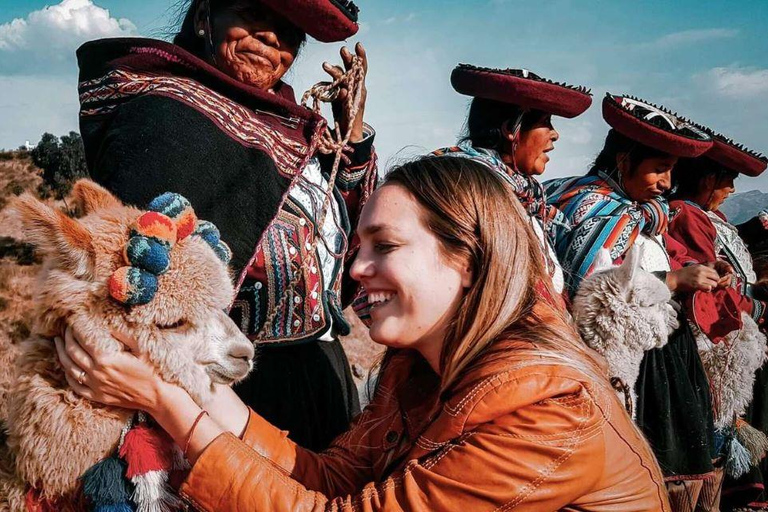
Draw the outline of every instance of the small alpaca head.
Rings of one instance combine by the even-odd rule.
[[[621,265],[614,267],[608,250],[601,249],[594,266],[595,272],[583,281],[574,299],[574,317],[586,342],[604,354],[607,345],[624,343],[637,349],[646,350],[664,345],[670,333],[678,327],[676,310],[670,305],[671,294],[665,283],[641,268],[642,246],[635,245],[630,249]]]
[[[182,385],[198,402],[209,392],[213,383],[231,384],[245,377],[252,367],[254,347],[229,318],[225,311],[233,295],[233,288],[228,269],[210,245],[199,236],[189,236],[177,242],[170,251],[170,267],[157,278],[157,291],[147,304],[128,306],[110,297],[108,282],[117,269],[126,265],[124,252],[132,227],[143,212],[123,204],[107,191],[89,180],[80,180],[73,188],[74,203],[83,216],[76,220],[42,203],[31,195],[24,195],[16,200],[15,206],[29,239],[43,255],[44,265],[38,281],[34,331],[48,337],[60,334],[67,323],[77,327],[80,332],[103,350],[121,350],[120,346],[109,334],[115,331],[129,334],[137,339],[141,353],[145,354],[165,380]]]

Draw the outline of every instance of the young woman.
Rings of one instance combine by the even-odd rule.
[[[81,130],[91,177],[129,204],[144,205],[165,191],[179,192],[191,201],[202,218],[215,222],[232,248],[237,294],[229,313],[242,331],[259,346],[260,362],[255,372],[237,387],[238,394],[253,408],[287,431],[301,445],[320,450],[347,427],[359,408],[356,388],[339,337],[350,329],[341,312],[354,295],[354,285],[342,268],[359,210],[376,181],[376,169],[372,130],[363,123],[365,95],[354,119],[345,98],[349,91],[345,87],[332,109],[342,131],[351,129],[349,160],[342,162],[336,181],[329,184],[330,162],[314,153],[327,121],[296,102],[292,88],[282,81],[309,35],[321,41],[341,41],[357,33],[357,7],[348,0],[191,0],[184,21],[173,43],[139,38],[102,40],[86,43],[78,52],[80,71]],[[334,79],[342,75],[343,68],[325,63],[324,68]],[[352,53],[343,47],[340,54],[346,68],[353,62]],[[361,45],[354,50],[366,67],[366,55]]]
[[[669,112],[637,99],[608,94],[603,101],[603,117],[611,127],[602,150],[587,176],[553,181],[546,186],[549,199],[570,221],[572,230],[557,242],[558,255],[565,266],[568,287],[573,294],[583,279],[592,272],[600,250],[607,249],[613,262],[620,262],[633,245],[642,245],[641,267],[665,280],[670,290],[677,293],[700,289],[714,289],[721,279],[717,271],[704,265],[680,266],[695,262],[684,255],[684,249],[673,241],[663,240],[668,224],[668,206],[662,195],[672,187],[671,173],[679,157],[696,157],[712,146],[710,137]],[[673,506],[677,510],[694,510],[704,481],[714,472],[710,450],[714,443],[708,383],[696,350],[695,340],[683,317],[679,317],[684,325],[672,334],[666,346],[645,352],[637,381],[634,385],[637,395],[636,420],[653,447],[667,480]],[[670,259],[669,253],[677,255],[678,259]]]
[[[739,460],[738,454],[746,448],[753,462],[762,459],[766,448],[766,438],[750,427],[755,427],[764,432],[768,427],[762,412],[766,402],[766,376],[761,367],[765,357],[766,339],[763,332],[768,311],[765,290],[758,284],[751,256],[736,227],[731,224],[719,209],[727,197],[734,192],[734,180],[740,174],[757,177],[766,169],[767,159],[720,135],[707,130],[713,138],[713,147],[702,156],[681,161],[675,169],[676,191],[670,204],[672,215],[668,235],[685,246],[688,256],[699,262],[721,260],[730,265],[732,273],[728,286],[709,292],[699,291],[689,297],[688,317],[695,327],[701,357],[705,361],[713,398],[713,409],[720,457],[726,473],[722,503],[725,510],[749,505],[752,510],[768,507],[768,500],[762,495],[764,484],[761,469]],[[763,238],[767,230],[758,222]],[[748,407],[754,398],[756,402],[754,407]]]
[[[504,180],[474,161],[433,156],[394,169],[364,208],[358,229],[362,247],[350,273],[367,289],[372,307],[371,338],[388,347],[373,400],[352,426],[321,454],[302,449],[244,404],[227,388],[220,389],[206,416],[184,391],[157,378],[152,368],[129,353],[97,354],[85,339],[68,331],[65,341],[57,340],[60,357],[74,390],[95,401],[146,410],[184,448],[193,466],[180,491],[200,511],[410,510],[455,511],[507,510],[540,511],[564,509],[642,511],[669,510],[661,475],[649,447],[622,408],[604,376],[604,371],[553,302],[538,243],[525,214]],[[83,385],[76,381],[84,370]]]
[[[591,95],[587,88],[556,83],[523,69],[497,69],[483,68],[462,64],[454,69],[451,78],[452,85],[457,92],[473,97],[466,124],[466,132],[458,146],[436,150],[434,154],[467,157],[483,163],[500,173],[511,185],[516,196],[528,213],[531,224],[539,239],[548,272],[558,293],[562,293],[564,286],[563,272],[553,248],[558,232],[567,229],[567,221],[555,207],[547,204],[543,188],[536,178],[544,173],[549,157],[559,136],[552,123],[552,116],[574,118],[588,109],[592,101]]]

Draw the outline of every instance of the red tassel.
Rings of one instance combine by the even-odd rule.
[[[170,472],[173,468],[174,461],[173,450],[174,443],[168,434],[159,429],[153,428],[144,423],[139,423],[130,430],[125,437],[125,441],[120,449],[120,455],[128,464],[126,477],[130,479],[138,475],[143,475],[151,471],[165,471]]]

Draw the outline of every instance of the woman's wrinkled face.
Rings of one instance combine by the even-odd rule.
[[[674,156],[669,156],[646,158],[631,168],[626,154],[619,154],[617,158],[619,170],[621,174],[623,187],[630,199],[639,202],[647,202],[660,196],[671,188],[671,175],[678,158]]]
[[[222,71],[239,81],[262,90],[268,90],[275,86],[292,65],[304,37],[301,31],[284,18],[268,8],[252,0],[238,0],[231,6],[211,18],[211,26],[215,63]]]
[[[463,265],[449,261],[444,257],[438,239],[424,223],[422,208],[407,190],[400,185],[390,184],[379,188],[367,203],[362,213],[358,227],[361,244],[359,252],[351,268],[351,276],[362,284],[367,292],[372,305],[370,335],[375,342],[391,347],[417,349],[429,360],[428,353],[439,355],[448,326],[455,316],[465,288],[471,285],[471,273]]]
[[[531,128],[520,132],[519,138],[519,142],[514,155],[514,161],[518,171],[524,174],[531,175],[540,175],[544,173],[546,166],[549,161],[548,153],[554,149],[554,142],[559,139],[559,135],[552,125],[552,116],[548,114],[544,114]]]

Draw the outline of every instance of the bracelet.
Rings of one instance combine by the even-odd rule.
[[[196,429],[203,416],[208,415],[208,413],[206,410],[202,410],[198,415],[192,425],[188,434],[187,435],[185,443],[183,449],[183,454],[186,459],[188,451],[191,440]]]

